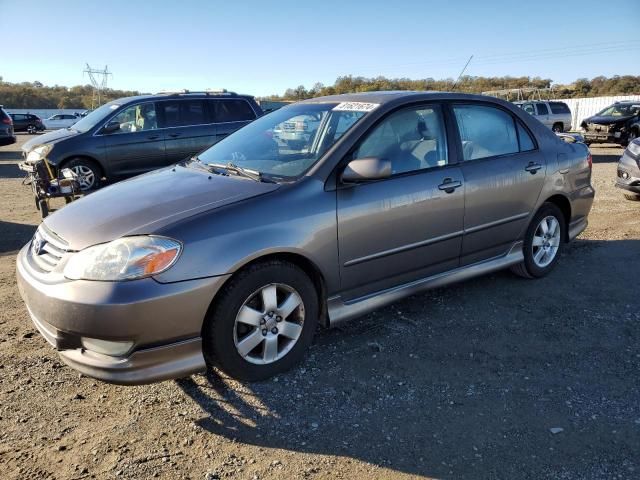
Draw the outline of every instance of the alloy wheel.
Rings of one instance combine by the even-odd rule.
[[[553,261],[557,254],[561,240],[561,230],[559,222],[557,218],[551,215],[543,218],[536,229],[534,233],[532,244],[533,261],[537,267],[543,268],[548,266]]]
[[[302,298],[295,289],[287,285],[279,283],[272,283],[259,289],[248,297],[242,305],[236,316],[234,327],[234,343],[238,353],[248,362],[261,365],[270,364],[282,359],[294,346],[302,333],[305,314]]]
[[[87,166],[83,165],[77,165],[70,168],[76,174],[78,183],[79,183],[81,190],[85,191],[90,189],[94,186],[95,182],[95,174],[92,169]]]

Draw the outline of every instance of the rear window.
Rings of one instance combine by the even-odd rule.
[[[570,109],[569,108],[565,103],[557,102],[550,102],[549,105],[553,114],[561,114],[570,113]]]
[[[254,120],[257,116],[247,101],[240,99],[222,99],[220,100],[210,100],[210,104],[215,122],[229,122]]]
[[[1,108],[0,109],[0,117],[1,119],[10,118],[8,114]]]

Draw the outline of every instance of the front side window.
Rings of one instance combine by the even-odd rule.
[[[142,131],[154,130],[158,128],[154,103],[150,102],[131,106],[126,108],[116,115],[110,122],[115,122],[119,123],[120,127],[115,133],[132,133]]]
[[[519,152],[518,140],[513,117],[501,109],[482,105],[458,105],[453,107],[463,147],[463,157],[465,161],[515,153]]]
[[[549,112],[547,107],[545,104],[541,103],[538,103],[536,104],[538,115],[548,115]]]
[[[360,144],[354,153],[353,158],[376,157],[389,160],[392,166],[392,174],[396,174],[446,165],[448,157],[445,131],[441,111],[438,106],[422,107],[406,109],[393,113],[386,118],[371,131]]]
[[[602,116],[632,116],[640,114],[640,105],[632,104],[615,104],[606,108],[602,111],[595,115]]]
[[[199,160],[206,164],[225,165],[229,163],[276,178],[290,179],[298,177],[315,164],[330,147],[336,142],[359,120],[366,115],[366,111],[351,110],[336,103],[300,103],[277,110],[259,118],[225,138],[199,155]]]

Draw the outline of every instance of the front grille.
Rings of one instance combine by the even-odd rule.
[[[611,130],[610,129],[609,125],[597,124],[595,124],[591,123],[587,125],[587,130],[588,132],[601,133],[607,133]]]
[[[44,272],[50,272],[56,267],[61,260],[63,256],[68,250],[68,243],[46,227],[43,223],[38,228],[32,240],[29,254],[33,261],[35,266],[40,270]]]

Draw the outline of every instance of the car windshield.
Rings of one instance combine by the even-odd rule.
[[[230,164],[264,174],[270,177],[290,179],[300,176],[319,160],[324,153],[350,128],[367,113],[366,108],[376,108],[370,104],[363,104],[365,108],[353,103],[338,104],[334,103],[301,103],[279,109],[256,120],[211,147],[199,155],[199,160],[206,164],[226,165]]]
[[[108,103],[103,105],[85,116],[79,119],[71,128],[79,132],[83,133],[91,129],[96,125],[105,120],[108,115],[117,109],[121,105],[114,103]]]
[[[640,111],[640,105],[634,104],[615,104],[606,108],[596,115],[603,116],[628,116],[637,115]]]

